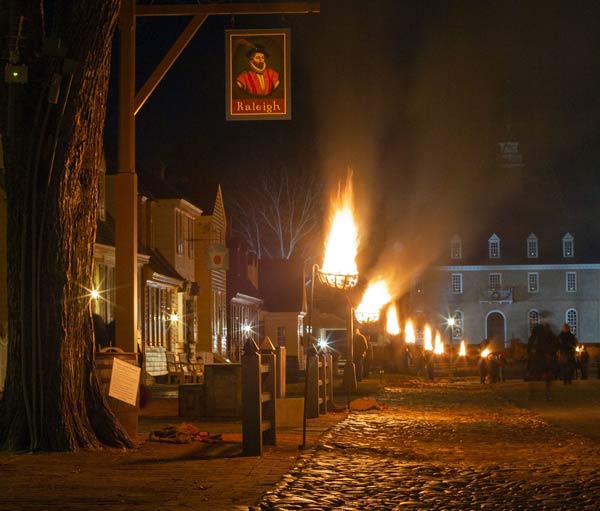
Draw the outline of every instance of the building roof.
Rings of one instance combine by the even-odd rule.
[[[305,310],[305,294],[303,264],[302,261],[290,260],[272,260],[262,259],[259,263],[259,283],[260,293],[264,301],[264,309],[273,312],[299,312]]]
[[[230,236],[227,240],[227,244],[229,252],[229,269],[227,273],[227,292],[230,298],[234,296],[238,293],[257,298],[261,298],[259,291],[249,278],[248,271],[249,259],[251,252],[244,240],[236,236]]]
[[[98,216],[96,223],[97,229],[95,243],[111,247],[115,247],[115,221],[113,217],[107,213],[105,220],[101,220]],[[138,254],[149,256],[151,255],[147,247],[138,241]]]
[[[150,172],[140,172],[138,175],[138,192],[152,199],[182,199],[195,205],[193,201],[184,192],[167,180]]]
[[[531,265],[554,264],[585,264],[600,263],[600,238],[598,229],[588,220],[551,212],[553,205],[548,204],[546,215],[524,215],[519,211],[512,210],[478,231],[475,235],[463,226],[449,233],[446,249],[439,260],[439,264],[456,266],[467,265]],[[449,256],[451,240],[454,235],[458,236],[462,243],[462,259],[453,259]],[[489,258],[489,240],[495,234],[500,240],[500,257],[496,259]],[[568,233],[573,237],[574,251],[573,257],[563,257],[563,239]],[[527,241],[532,234],[538,239],[538,257],[528,257]]]
[[[186,280],[183,276],[181,276],[161,253],[156,249],[147,249],[150,254],[150,259],[149,264],[153,271],[158,274],[162,275],[169,278],[179,280],[183,282]]]

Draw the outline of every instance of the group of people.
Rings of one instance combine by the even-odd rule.
[[[535,326],[532,331],[528,341],[527,350],[528,357],[526,378],[530,381],[530,397],[534,398],[534,386],[533,382],[541,380],[545,382],[546,399],[551,400],[551,386],[554,379],[560,378],[565,385],[571,383],[579,370],[583,379],[587,379],[589,372],[589,355],[584,345],[577,351],[577,341],[568,324],[564,324],[558,336],[553,333],[548,323],[544,322]]]
[[[505,374],[504,370],[506,365],[506,358],[503,352],[491,352],[486,356],[481,356],[478,365],[479,369],[480,381],[483,384],[489,381],[489,383],[495,383],[500,381],[505,382]],[[489,341],[485,341],[482,345],[482,350],[488,346]]]

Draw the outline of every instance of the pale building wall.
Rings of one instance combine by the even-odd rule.
[[[439,318],[437,326],[443,326],[443,318],[456,310],[462,311],[464,317],[463,336],[469,343],[478,343],[487,336],[486,327],[486,318],[489,313],[495,311],[499,312],[505,317],[506,339],[518,338],[525,342],[529,335],[528,315],[530,310],[535,309],[549,321],[554,331],[558,332],[565,321],[567,309],[576,308],[578,318],[577,335],[581,342],[600,342],[600,267],[596,268],[592,265],[560,265],[555,269],[532,266],[523,266],[516,270],[488,268],[471,271],[457,269],[430,272],[424,280],[424,316],[431,318]],[[483,290],[489,289],[488,283],[489,273],[501,273],[502,288],[511,288],[513,292],[513,303],[480,303]],[[463,294],[451,294],[451,273],[462,273],[463,287]],[[569,270],[577,274],[577,290],[573,292],[566,291],[566,274]],[[528,276],[530,272],[538,272],[539,292],[528,292]]]
[[[278,328],[282,327],[285,328],[285,338],[286,356],[299,356],[301,353],[300,344],[301,340],[299,335],[298,322],[304,315],[303,313],[293,312],[273,312],[263,311],[264,331],[266,336],[270,338],[274,346],[280,345],[280,340],[278,343]],[[263,340],[260,338],[259,343]]]

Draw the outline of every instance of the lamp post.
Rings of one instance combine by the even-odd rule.
[[[315,263],[312,267],[311,273],[310,298],[308,312],[308,318],[305,335],[305,348],[306,352],[305,361],[305,388],[303,422],[303,439],[299,449],[304,449],[306,446],[306,429],[308,386],[308,370],[309,356],[312,349],[318,352],[320,347],[314,344],[313,325],[314,301],[315,277],[325,286],[341,290],[346,292],[355,287],[358,281],[358,273],[352,274],[340,274],[325,272]],[[347,356],[348,360],[344,369],[344,383],[348,397],[351,390],[356,390],[356,374],[354,364],[352,360],[353,308],[350,307],[347,323],[348,334],[347,337]],[[354,381],[354,387],[350,384]]]
[[[358,281],[358,273],[350,274],[341,274],[325,272],[317,267],[317,274],[320,282],[327,286],[344,291],[350,305],[347,320],[347,332],[346,361],[344,368],[344,384],[346,391],[348,397],[357,388],[356,377],[356,370],[353,358],[353,339],[354,329],[353,322],[354,310],[348,296],[348,291],[355,287]]]

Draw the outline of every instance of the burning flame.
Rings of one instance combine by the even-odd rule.
[[[353,188],[350,174],[344,187],[339,186],[337,197],[333,199],[332,204],[333,213],[330,231],[327,239],[322,272],[331,276],[357,275],[358,271],[355,260],[358,247],[358,232],[353,213]]]
[[[424,350],[427,351],[433,351],[432,338],[432,334],[431,327],[427,324],[424,329]]]
[[[444,345],[441,340],[441,337],[439,331],[436,331],[435,340],[435,345],[434,350],[433,350],[435,354],[443,354],[444,352]]]
[[[370,283],[369,284],[364,294],[361,302],[355,311],[355,315],[358,321],[362,322],[369,321],[377,321],[379,318],[379,312],[382,307],[392,299],[385,281],[383,280],[377,280]]]
[[[400,328],[396,308],[394,304],[393,304],[388,307],[387,312],[387,318],[386,327],[387,333],[394,336],[400,334]]]
[[[416,339],[415,334],[414,328],[412,322],[413,321],[408,320],[405,326],[405,342],[408,344],[414,344]]]
[[[482,358],[486,358],[491,352],[489,348],[485,348],[485,349],[481,351],[481,356]]]
[[[461,339],[459,351],[459,356],[463,357],[466,356],[466,348],[465,341]]]

